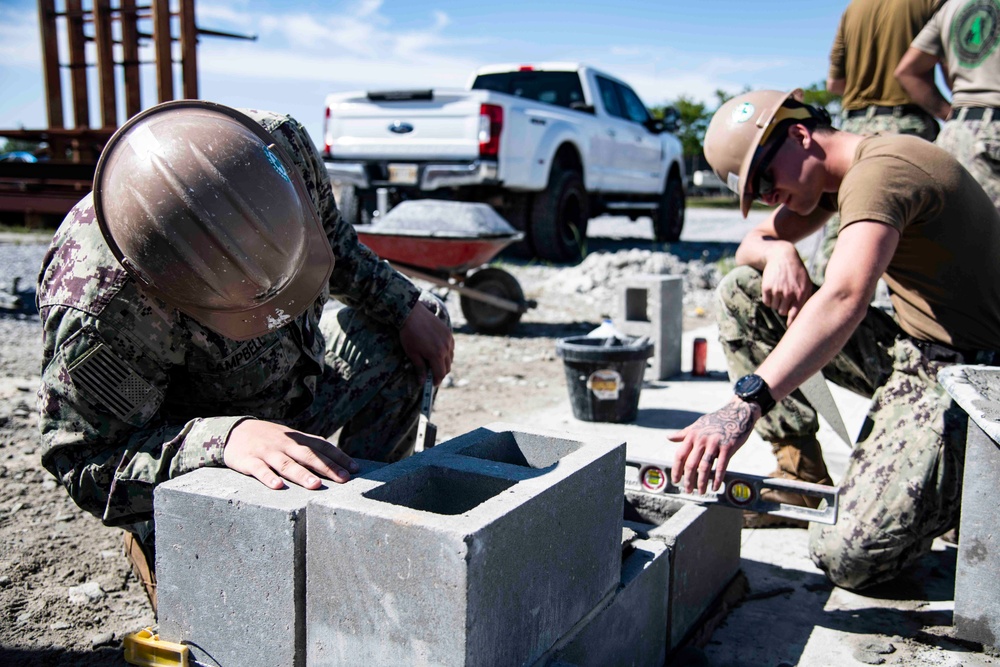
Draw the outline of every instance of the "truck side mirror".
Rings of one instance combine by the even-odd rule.
[[[663,121],[653,118],[649,118],[644,124],[648,131],[654,134],[659,134],[665,131],[666,129]]]
[[[672,133],[677,131],[679,127],[680,115],[676,108],[672,107],[664,107],[664,115],[662,121],[663,131],[671,132]]]
[[[579,111],[593,115],[595,112],[595,107],[582,101],[574,101],[570,103],[569,108],[573,110]]]

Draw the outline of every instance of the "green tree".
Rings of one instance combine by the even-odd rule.
[[[683,153],[685,157],[695,157],[701,155],[703,138],[711,115],[707,110],[704,103],[698,102],[686,95],[682,95],[664,107],[656,107],[652,110],[655,117],[663,118],[667,108],[671,106],[676,110],[678,117],[677,122],[678,128],[675,134],[681,142],[683,147]]]
[[[820,81],[803,88],[803,101],[808,104],[826,109],[832,116],[839,112],[841,96],[830,92],[825,87],[825,82]]]

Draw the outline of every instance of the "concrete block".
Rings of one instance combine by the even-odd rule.
[[[970,474],[965,474],[963,487],[958,560],[956,568],[954,621],[956,633],[959,637],[984,644],[995,648],[1000,647],[1000,576],[1000,533],[996,528],[996,480],[1000,479],[1000,447],[976,423],[970,423],[967,438],[965,468]]]
[[[562,664],[580,667],[603,667],[607,665],[663,667],[666,655],[666,635],[670,570],[669,550],[663,541],[632,538],[624,547],[620,583],[613,595],[589,614],[553,654],[549,666]]]
[[[282,491],[272,491],[253,478],[228,469],[204,468],[159,485],[154,493],[159,634],[165,639],[188,643],[193,660],[208,665],[305,665],[305,581],[306,507],[309,500],[339,486],[330,482],[326,490],[308,491],[292,484]],[[383,465],[360,461],[362,475]],[[356,476],[346,487],[363,481]]]
[[[681,348],[683,324],[683,280],[680,276],[642,275],[628,279],[619,286],[618,313],[615,325],[622,333],[631,336],[649,336],[655,345],[652,366],[655,379],[663,380],[681,373]]]
[[[704,506],[663,496],[654,496],[626,491],[625,524],[643,538],[663,541],[670,550],[670,574],[668,608],[667,652],[674,650],[695,627],[739,570],[742,515],[740,511],[728,508]]]
[[[980,366],[952,366],[939,373],[939,381],[970,418],[967,432],[954,604],[954,618],[955,632],[958,637],[996,648],[1000,646],[1000,578],[1000,533],[996,528],[996,480],[1000,478],[1000,368]]]
[[[575,441],[543,433],[528,433],[507,425],[494,423],[375,472],[353,489],[344,487],[315,499],[309,506],[306,595],[307,655],[309,665],[435,664],[440,665],[522,664],[536,660],[617,586],[620,576],[623,443]]]

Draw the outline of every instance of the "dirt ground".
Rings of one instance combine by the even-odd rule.
[[[0,665],[123,665],[121,642],[123,636],[155,622],[144,595],[121,553],[122,531],[104,527],[98,519],[78,509],[39,462],[35,399],[40,361],[40,329],[30,305],[18,316],[0,312],[0,641]],[[554,355],[557,338],[585,333],[600,324],[602,315],[615,313],[615,291],[609,283],[618,274],[643,267],[650,259],[649,252],[616,260],[614,271],[596,264],[586,276],[586,266],[571,270],[539,265],[502,264],[519,279],[527,298],[538,301],[511,336],[476,335],[463,320],[455,293],[448,300],[456,327],[456,355],[452,372],[439,393],[432,420],[438,426],[439,442],[493,421],[516,419],[516,414],[561,403],[569,406],[562,361]],[[710,301],[711,275],[706,278],[701,249],[691,249],[697,274],[685,310],[685,326],[692,327],[711,323]],[[672,269],[686,270],[688,262],[674,263]],[[0,263],[10,263],[0,251]],[[34,249],[40,259],[43,246]],[[22,286],[34,280],[30,273]]]

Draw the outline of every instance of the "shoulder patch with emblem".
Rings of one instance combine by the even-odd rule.
[[[121,420],[127,422],[146,402],[154,388],[122,359],[102,343],[89,351],[68,369],[72,381],[78,388]]]

